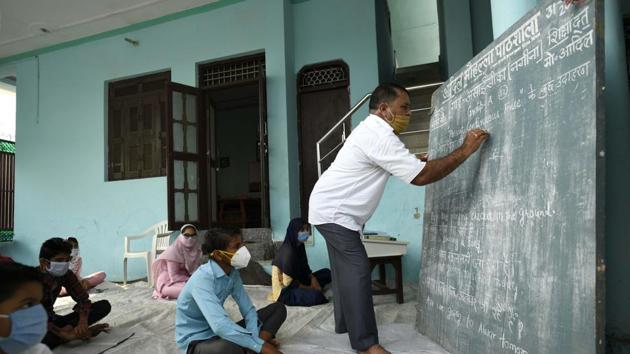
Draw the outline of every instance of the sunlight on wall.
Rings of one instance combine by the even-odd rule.
[[[396,60],[398,68],[437,62],[440,53],[437,2],[429,0],[390,0],[388,2],[391,15],[391,20],[392,38],[394,49],[396,53]]]
[[[0,82],[0,139],[4,140],[15,141],[16,129],[15,130],[16,122],[16,95],[15,86],[5,84]]]

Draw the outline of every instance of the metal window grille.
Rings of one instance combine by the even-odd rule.
[[[263,56],[258,56],[236,61],[225,61],[206,64],[200,67],[200,77],[199,83],[201,87],[209,87],[230,84],[258,79],[265,70],[265,60]]]
[[[13,239],[14,227],[14,197],[15,175],[15,143],[2,140],[0,140],[0,242],[10,241]]]
[[[308,70],[302,71],[300,79],[300,88],[307,88],[334,84],[347,81],[348,74],[342,65],[333,65],[335,66],[322,67],[318,67]]]

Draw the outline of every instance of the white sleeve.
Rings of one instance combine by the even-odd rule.
[[[368,155],[372,161],[391,174],[399,178],[406,183],[410,183],[420,172],[424,168],[425,163],[421,161],[406,148],[400,139],[393,135],[382,137],[372,145]]]

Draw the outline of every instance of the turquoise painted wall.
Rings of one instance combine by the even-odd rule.
[[[285,97],[287,117],[287,158],[289,181],[288,180],[289,196],[288,200],[289,206],[289,215],[300,215],[299,158],[299,147],[297,121],[296,78],[296,72],[294,69],[295,56],[294,39],[294,33],[293,6],[290,0],[283,0],[284,19],[283,23],[284,29],[284,46],[286,71],[285,80]],[[283,238],[286,226],[281,220],[277,220],[272,226],[274,227],[273,232],[275,238]]]
[[[471,26],[471,18],[470,3],[459,0],[444,0],[438,2],[438,13],[440,24],[440,60],[442,73],[445,77],[445,80],[451,75],[455,73],[473,57],[473,30]]]
[[[475,55],[482,51],[486,46],[492,42],[494,38],[492,24],[492,19],[491,0],[470,0],[471,23],[473,47],[473,54]]]
[[[375,7],[373,1],[358,0],[346,0],[342,1],[328,0],[313,0],[293,4],[294,38],[294,51],[295,55],[294,72],[296,73],[305,65],[338,59],[345,61],[350,69],[350,98],[351,106],[357,102],[367,93],[371,92],[378,84],[378,69],[375,13]],[[357,124],[367,116],[367,105],[352,116],[353,125]]]
[[[166,181],[164,177],[114,182],[105,182],[105,81],[166,69],[170,69],[173,81],[195,86],[196,80],[195,63],[265,50],[266,57],[267,93],[269,132],[270,187],[273,227],[284,229],[291,212],[295,178],[291,179],[288,160],[287,75],[294,67],[287,67],[284,19],[285,3],[281,1],[250,0],[141,29],[41,54],[38,58],[26,58],[16,63],[18,75],[17,131],[20,139],[16,164],[16,241],[9,245],[2,245],[0,251],[22,262],[34,264],[41,241],[53,236],[73,234],[80,239],[87,272],[105,270],[113,280],[121,280],[123,236],[139,232],[149,225],[166,218]],[[133,260],[130,265],[132,278],[144,276],[142,260]],[[140,47],[134,47],[123,41],[124,36],[140,40]],[[139,246],[148,247],[148,240]],[[39,66],[39,86],[36,80]]]

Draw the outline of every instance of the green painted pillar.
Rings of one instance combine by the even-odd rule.
[[[473,49],[475,55],[476,55],[492,42],[494,38],[493,32],[491,0],[470,0],[471,27],[472,31]]]
[[[440,31],[440,61],[444,77],[450,77],[469,61],[473,58],[473,48],[470,7],[468,2],[464,2],[460,0],[440,0],[438,3],[438,15]]]

